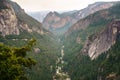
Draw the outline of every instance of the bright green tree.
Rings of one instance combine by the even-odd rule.
[[[0,43],[0,80],[27,80],[27,77],[25,75],[25,70],[32,67],[34,65],[35,65],[36,62],[32,59],[30,58],[26,58],[26,56],[27,52],[32,50],[33,44],[34,46],[35,40],[33,39],[29,41],[27,45],[20,48],[12,47],[4,45],[5,44]]]

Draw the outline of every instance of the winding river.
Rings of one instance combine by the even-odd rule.
[[[64,68],[65,61],[63,60],[64,54],[64,44],[61,48],[61,54],[58,58],[56,62],[56,73],[54,77],[53,75],[53,80],[71,80],[67,72],[62,71],[63,66]]]

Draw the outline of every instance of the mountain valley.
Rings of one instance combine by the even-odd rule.
[[[91,4],[87,7],[81,10],[76,10],[65,12],[60,13],[56,11],[52,12],[35,13],[25,13],[24,9],[21,8],[17,3],[10,0],[0,0],[0,65],[0,80],[56,80],[120,80],[120,24],[120,2],[98,2]],[[24,73],[16,74],[19,70],[18,65],[20,58],[21,60],[21,64],[22,68],[25,73]],[[15,51],[16,49],[21,56],[24,53],[26,53],[25,59],[19,57]],[[10,70],[4,72],[8,64],[12,63]],[[30,43],[31,39],[32,40],[36,41],[29,53],[29,48],[31,48],[32,42]],[[22,63],[27,58],[30,62]],[[25,78],[19,76],[17,75],[24,74]],[[30,65],[33,64],[35,65],[29,67],[28,69],[26,66]],[[16,75],[16,76],[9,76],[11,73]],[[2,75],[5,73],[9,74],[6,76]],[[12,53],[11,58],[9,54],[9,53]],[[16,53],[14,56],[13,53]],[[6,55],[6,57],[2,56]],[[5,68],[2,66],[6,66]]]

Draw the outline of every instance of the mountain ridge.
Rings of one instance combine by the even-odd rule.
[[[0,31],[1,29],[0,38],[0,42],[7,45],[12,46],[21,47],[19,46],[24,46],[30,38],[34,38],[37,40],[36,44],[33,48],[32,52],[28,53],[27,52],[27,57],[33,57],[37,62],[38,63],[29,70],[25,69],[26,73],[26,76],[31,80],[46,80],[61,79],[65,78],[64,72],[67,75],[68,79],[75,80],[119,80],[120,78],[120,64],[119,60],[120,56],[120,51],[119,53],[120,47],[119,45],[120,41],[120,12],[119,7],[120,9],[120,4],[115,4],[115,5],[109,8],[102,10],[100,10],[92,14],[92,13],[84,18],[79,20],[70,28],[68,30],[65,34],[57,36],[53,35],[50,31],[46,30],[42,24],[28,15],[24,12],[24,9],[21,9],[21,7],[15,3],[10,1],[11,0],[6,0],[8,3],[4,2],[4,4],[0,6]],[[68,19],[68,21],[72,21],[72,18],[79,18],[81,17],[77,17],[79,15],[79,11],[74,11],[72,12],[67,12],[59,14],[58,12],[50,12],[48,17],[53,17],[48,20],[51,24],[56,23],[58,23],[53,26],[56,30],[56,25],[59,25],[58,21],[62,18],[63,22],[66,21],[65,25]],[[86,9],[84,14],[88,15],[87,14]],[[50,29],[55,31],[51,26]],[[96,5],[91,5],[96,8]],[[57,27],[62,30],[60,26]],[[67,26],[71,26],[68,23]],[[101,4],[97,3],[99,5],[104,3],[101,3]],[[64,24],[62,22],[61,25],[63,25]],[[0,2],[1,5],[3,3],[1,2]],[[110,6],[111,6],[111,2],[110,1]],[[1,1],[5,1],[5,0],[1,0]],[[102,9],[104,6],[102,5]]]
[[[67,32],[65,32],[64,36],[65,36],[66,39],[69,38],[71,35],[75,35],[74,38],[76,39],[74,40],[77,44],[84,45],[84,49],[82,50],[84,52],[84,50],[85,50],[85,52],[89,54],[89,55],[92,59],[91,54],[90,54],[91,52],[89,52],[90,47],[91,49],[90,51],[95,51],[96,52],[95,50],[93,50],[93,48],[91,47],[92,45],[89,44],[92,44],[92,42],[89,42],[90,41],[89,38],[93,40],[96,40],[97,38],[96,37],[98,37],[98,35],[102,34],[104,32],[105,33],[105,31],[103,31],[104,30],[104,27],[106,29],[106,27],[108,27],[111,24],[112,25],[112,20],[114,22],[114,19],[115,21],[119,20],[119,17],[118,16],[120,15],[118,13],[119,13],[119,11],[117,11],[117,7],[116,8],[114,6],[108,9],[102,10],[95,13],[94,14],[90,15],[83,19],[79,20],[77,23],[74,24],[72,27],[69,28]],[[115,41],[112,41],[108,44],[109,45],[109,47],[103,48],[103,49],[99,49],[100,48],[100,46],[99,46],[99,48],[96,48],[94,47],[94,49],[99,49],[98,54],[103,53],[104,51],[107,51],[108,49],[110,49],[110,46],[112,46],[113,43],[114,43]],[[110,35],[109,36],[105,36],[101,38],[100,42],[101,40],[104,39],[104,37],[107,39],[103,41],[103,43],[107,43],[107,42],[104,42],[104,41],[107,41],[108,38],[107,37],[109,37]],[[105,47],[105,44],[103,44],[102,43],[97,45],[104,45],[104,46],[101,47],[102,48],[102,47]],[[106,32],[108,32],[111,33],[111,36],[113,35],[112,32],[110,32],[106,30]],[[112,30],[112,28],[110,29],[108,28],[107,29]],[[93,36],[93,38],[91,38],[90,36]],[[107,35],[107,34],[104,34],[104,35]],[[82,36],[82,35],[85,35],[85,36]],[[93,46],[96,46],[97,44]],[[93,29],[95,30],[93,31]],[[102,33],[101,31],[103,31]],[[111,37],[110,39],[112,39]],[[69,39],[68,41],[70,41]],[[88,52],[86,52],[86,51],[88,51]],[[113,8],[115,8],[113,9]],[[93,42],[93,43],[95,43]],[[85,49],[85,48],[87,48]],[[106,49],[104,50],[104,49]],[[117,4],[116,4],[117,5]],[[118,5],[119,5],[119,4]],[[119,7],[119,6],[118,7]],[[115,11],[114,11],[115,10]],[[116,13],[117,13],[117,14]],[[117,25],[117,24],[116,24]],[[85,33],[86,32],[86,33]],[[94,36],[93,35],[94,35]],[[100,36],[99,36],[100,37]],[[76,41],[75,40],[76,40]],[[88,40],[88,41],[87,40]],[[98,40],[99,41],[99,40]],[[108,41],[109,42],[109,41]],[[98,42],[99,43],[99,42]],[[84,44],[85,44],[85,45]],[[88,50],[87,50],[88,49]]]
[[[3,3],[1,1],[5,1],[6,4],[10,6],[6,7],[6,5],[1,5],[0,6],[0,30],[2,30],[0,36],[0,43],[7,45],[11,47],[11,46],[18,47],[18,48],[27,44],[30,39],[33,38],[36,40],[36,44],[31,51],[32,52],[27,53],[27,56],[25,57],[30,57],[37,61],[36,62],[38,63],[34,66],[32,66],[30,70],[28,70],[24,69],[26,73],[27,78],[31,80],[48,80],[46,79],[52,80],[55,73],[55,64],[57,57],[57,56],[59,52],[59,45],[56,37],[49,31],[43,28],[41,23],[31,17],[24,12],[24,9],[23,9],[16,3],[9,0],[2,0],[0,1],[0,5],[1,4]],[[50,67],[50,66],[52,66],[52,72]],[[18,29],[19,33],[17,31]],[[44,75],[45,74],[47,75]]]
[[[54,13],[49,12],[55,16],[50,16],[48,12],[48,15],[44,18],[43,22],[43,26],[47,29],[53,32],[54,34],[54,32],[57,33],[63,33],[67,31],[69,27],[70,27],[74,24],[79,20],[84,18],[89,15],[97,11],[104,9],[106,9],[114,5],[114,2],[96,2],[98,3],[94,3],[88,6],[88,7],[81,10],[75,11],[72,12],[72,11],[59,14],[59,16],[53,12]],[[56,20],[57,18],[57,22]]]
[[[64,67],[63,69],[67,72],[69,73],[71,79],[74,80],[119,80],[120,78],[120,63],[119,65],[120,53],[119,51],[120,47],[119,45],[120,41],[120,13],[119,9],[120,7],[120,3],[116,3],[115,5],[107,9],[99,11],[93,14],[92,14],[81,20],[80,20],[69,29],[71,31],[68,31],[62,39],[65,47],[64,51],[65,55],[64,57],[64,61],[68,62]],[[87,24],[87,25],[85,24],[86,22]]]

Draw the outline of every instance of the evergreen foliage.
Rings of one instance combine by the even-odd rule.
[[[120,5],[118,2],[118,4],[114,6],[109,9],[105,10],[108,11],[108,16],[106,17],[110,19],[105,19],[103,16],[102,18],[100,13],[103,11],[100,11],[85,18],[85,19],[90,18],[88,19],[94,20],[91,18],[95,18],[95,16],[99,16],[100,17],[96,17],[95,21],[92,22],[86,29],[82,30],[77,30],[73,32],[69,35],[71,36],[67,36],[64,41],[65,49],[65,55],[64,60],[68,62],[65,66],[64,69],[67,73],[68,72],[71,78],[71,80],[120,80],[120,34],[118,34],[116,42],[116,44],[111,47],[111,49],[104,53],[100,55],[97,59],[93,60],[90,59],[89,56],[85,55],[80,55],[83,53],[80,53],[81,49],[87,38],[88,37],[92,42],[93,38],[91,38],[97,36],[96,32],[97,33],[98,33],[104,29],[111,21],[111,20],[118,19],[119,21],[120,17],[120,12],[119,7],[120,9]],[[77,37],[80,37],[81,41],[79,45],[76,41],[76,39]],[[80,47],[75,47],[78,46]],[[81,44],[81,48],[80,46]]]
[[[1,43],[0,44],[0,80],[27,80],[27,78],[25,74],[25,70],[32,67],[32,66],[36,64],[35,60],[34,60],[31,58],[26,58],[26,55],[28,51],[31,51],[32,47],[34,44],[35,40],[33,39],[30,41],[29,41],[28,45],[21,47],[20,48],[7,46]]]
[[[65,68],[64,66],[64,70],[68,72],[71,77],[71,80],[99,80],[101,78],[103,80],[120,80],[120,50],[119,52],[120,48],[120,39],[118,40],[117,40],[116,44],[113,46],[112,47],[110,50],[105,53],[101,54],[97,59],[93,60],[91,60],[88,56],[82,55],[81,55],[74,57],[75,58],[71,60]]]

